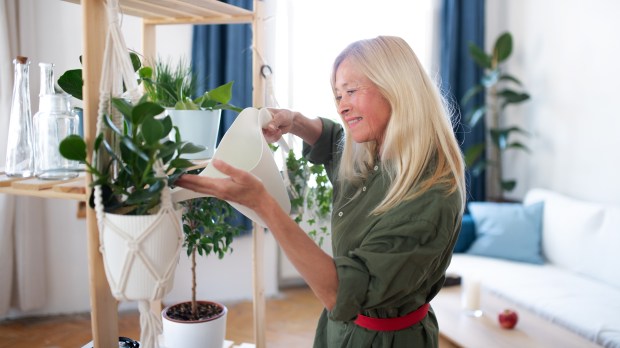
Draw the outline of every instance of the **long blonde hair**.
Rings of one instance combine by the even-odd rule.
[[[352,43],[335,59],[331,79],[332,88],[336,96],[335,83],[336,71],[342,62],[346,59],[371,81],[375,84],[391,105],[391,114],[382,145],[380,154],[382,170],[388,173],[392,183],[385,197],[371,214],[382,214],[403,200],[413,199],[436,185],[444,185],[446,194],[459,191],[464,207],[465,193],[464,164],[461,151],[453,132],[451,120],[451,112],[444,102],[437,87],[426,73],[412,49],[402,38],[389,36],[380,36],[373,39],[363,40]],[[338,171],[340,184],[350,183],[358,186],[368,175],[369,167],[374,166],[378,149],[375,142],[355,143],[348,133],[345,124],[345,139],[342,157]]]

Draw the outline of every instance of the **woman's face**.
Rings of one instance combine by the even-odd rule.
[[[378,148],[381,148],[391,113],[391,109],[388,101],[383,96],[375,84],[371,82],[368,78],[359,72],[349,59],[344,59],[335,72],[335,95],[338,112],[341,116],[352,138],[355,142],[360,143],[371,141],[376,141]]]

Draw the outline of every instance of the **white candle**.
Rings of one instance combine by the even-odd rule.
[[[480,281],[478,278],[471,276],[467,276],[462,278],[462,308],[469,313],[471,313],[476,316],[479,316],[480,310]]]

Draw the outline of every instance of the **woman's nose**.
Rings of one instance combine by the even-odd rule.
[[[340,115],[346,115],[350,110],[350,104],[343,99],[342,99],[339,104],[338,107],[338,111]]]

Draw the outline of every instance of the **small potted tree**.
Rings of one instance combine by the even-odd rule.
[[[174,123],[187,140],[205,147],[203,151],[190,155],[189,159],[206,159],[212,157],[215,149],[221,116],[221,111],[225,109],[240,112],[241,109],[229,103],[232,98],[233,81],[229,82],[204,93],[192,100],[192,96],[195,92],[197,79],[192,70],[191,64],[182,58],[175,67],[170,61],[157,60],[154,68],[148,67],[142,67],[139,71],[139,76],[145,91],[150,100],[164,106],[168,115],[170,115]]]
[[[241,229],[229,222],[233,212],[231,206],[226,202],[213,197],[203,197],[189,200],[182,203],[184,205],[183,222],[184,241],[183,245],[191,262],[191,301],[178,303],[167,307],[162,311],[163,325],[163,335],[166,345],[188,348],[219,348],[223,346],[225,337],[227,309],[224,305],[209,301],[198,301],[196,297],[197,287],[196,275],[197,255],[206,257],[211,254],[217,255],[219,259],[223,258],[227,252],[232,252],[231,244],[234,237],[238,235]]]

